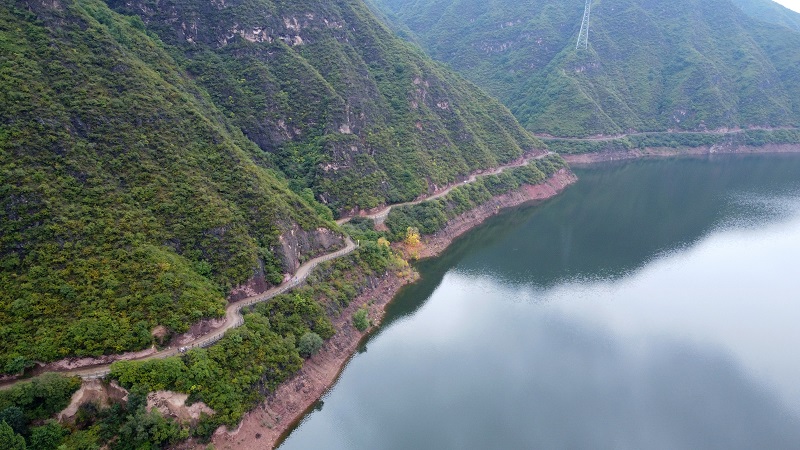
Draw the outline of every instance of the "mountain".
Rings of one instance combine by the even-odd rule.
[[[205,318],[222,316],[228,294],[236,287],[255,280],[260,290],[278,282],[302,261],[343,246],[343,238],[332,218],[343,211],[414,198],[434,185],[450,182],[473,170],[508,161],[539,145],[501,104],[395,36],[358,0],[281,2],[263,0],[106,3],[100,0],[5,0],[0,13],[0,311],[0,371],[13,374],[36,361],[51,361],[70,356],[93,356],[147,348]]]
[[[443,61],[502,100],[530,131],[562,136],[581,136],[642,131],[697,131],[744,127],[793,127],[800,124],[800,35],[786,28],[755,20],[727,0],[606,0],[594,3],[590,20],[588,49],[575,50],[584,8],[584,1],[535,0],[523,2],[504,0],[489,2],[474,0],[382,0],[375,2],[392,18],[411,30],[434,58]]]
[[[237,0],[220,2],[200,2],[193,0],[110,0],[110,4],[117,12],[140,16],[148,30],[158,35],[174,52],[191,77],[208,92],[217,106],[291,178],[295,186],[312,189],[317,197],[337,211],[371,208],[381,204],[410,200],[427,191],[430,185],[444,185],[471,171],[509,161],[540,144],[529,136],[500,103],[424,55],[420,49],[396,37],[360,0],[308,1]]]
[[[777,3],[770,0],[732,0],[741,10],[751,17],[766,22],[786,27],[796,31],[800,32],[800,13],[797,13]]]
[[[140,349],[152,345],[151,331],[160,324],[172,332],[182,332],[198,320],[223,314],[225,291],[249,279],[259,265],[266,279],[279,282],[291,263],[281,254],[279,235],[294,232],[312,235],[327,227],[332,240],[342,240],[330,231],[336,225],[318,213],[320,207],[290,191],[287,180],[274,169],[257,163],[261,150],[241,134],[183,72],[158,41],[144,32],[141,21],[113,14],[101,1],[8,3],[0,11],[0,63],[3,87],[0,91],[0,331],[0,368],[12,373],[31,362]],[[325,250],[320,243],[308,238],[305,251],[311,255]]]

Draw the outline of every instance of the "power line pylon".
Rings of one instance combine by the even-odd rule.
[[[576,45],[576,50],[583,49],[588,49],[588,44],[589,26],[591,10],[591,4],[592,0],[586,0],[585,8],[584,12],[581,26],[578,38]]]

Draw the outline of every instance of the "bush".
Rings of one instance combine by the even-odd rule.
[[[48,418],[67,407],[71,399],[72,394],[79,389],[81,382],[80,378],[76,377],[69,378],[58,374],[47,373],[28,382],[20,383],[6,390],[0,391],[0,411],[15,407],[22,410],[27,421],[41,420]]]
[[[300,339],[298,345],[298,349],[299,353],[302,357],[307,358],[315,354],[319,351],[323,344],[323,339],[317,334],[313,332],[306,332]]]
[[[355,328],[362,332],[366,330],[369,327],[370,323],[367,317],[367,309],[364,307],[362,307],[353,314],[353,324]]]
[[[20,435],[14,432],[14,430],[4,421],[0,421],[0,448],[7,450],[26,450],[26,446],[24,438]]]
[[[43,425],[32,429],[29,448],[35,450],[46,450],[58,448],[64,439],[65,436],[69,434],[69,431],[53,420],[49,420]]]

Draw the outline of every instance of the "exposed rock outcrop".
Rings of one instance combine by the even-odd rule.
[[[187,407],[186,402],[188,395],[169,391],[156,391],[148,394],[147,399],[147,407],[148,411],[157,410],[165,417],[172,417],[183,423],[188,422],[195,425],[203,414],[212,415],[216,413],[204,403],[199,401]]]
[[[343,236],[326,228],[318,228],[314,230],[308,231],[303,230],[296,226],[289,231],[281,235],[279,239],[280,247],[276,249],[285,271],[291,273],[295,272],[300,265],[305,261],[317,256],[337,250],[344,247],[345,244]]]
[[[306,231],[295,225],[279,237],[279,246],[274,250],[280,259],[285,274],[294,273],[302,263],[317,256],[343,248],[345,244],[343,236],[326,228],[322,228]],[[232,302],[263,293],[273,286],[266,279],[263,264],[260,260],[259,265],[254,271],[254,275],[246,282],[232,289],[228,296],[228,301]]]
[[[128,398],[128,391],[123,388],[114,382],[106,384],[100,380],[89,380],[83,382],[80,389],[73,394],[71,401],[67,408],[58,414],[58,418],[59,422],[70,422],[74,420],[81,405],[90,403],[94,403],[101,407],[107,407],[114,403],[126,403]]]

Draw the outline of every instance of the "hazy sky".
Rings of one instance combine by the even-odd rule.
[[[800,12],[800,0],[774,0],[778,3],[783,5],[784,6],[797,12]]]

